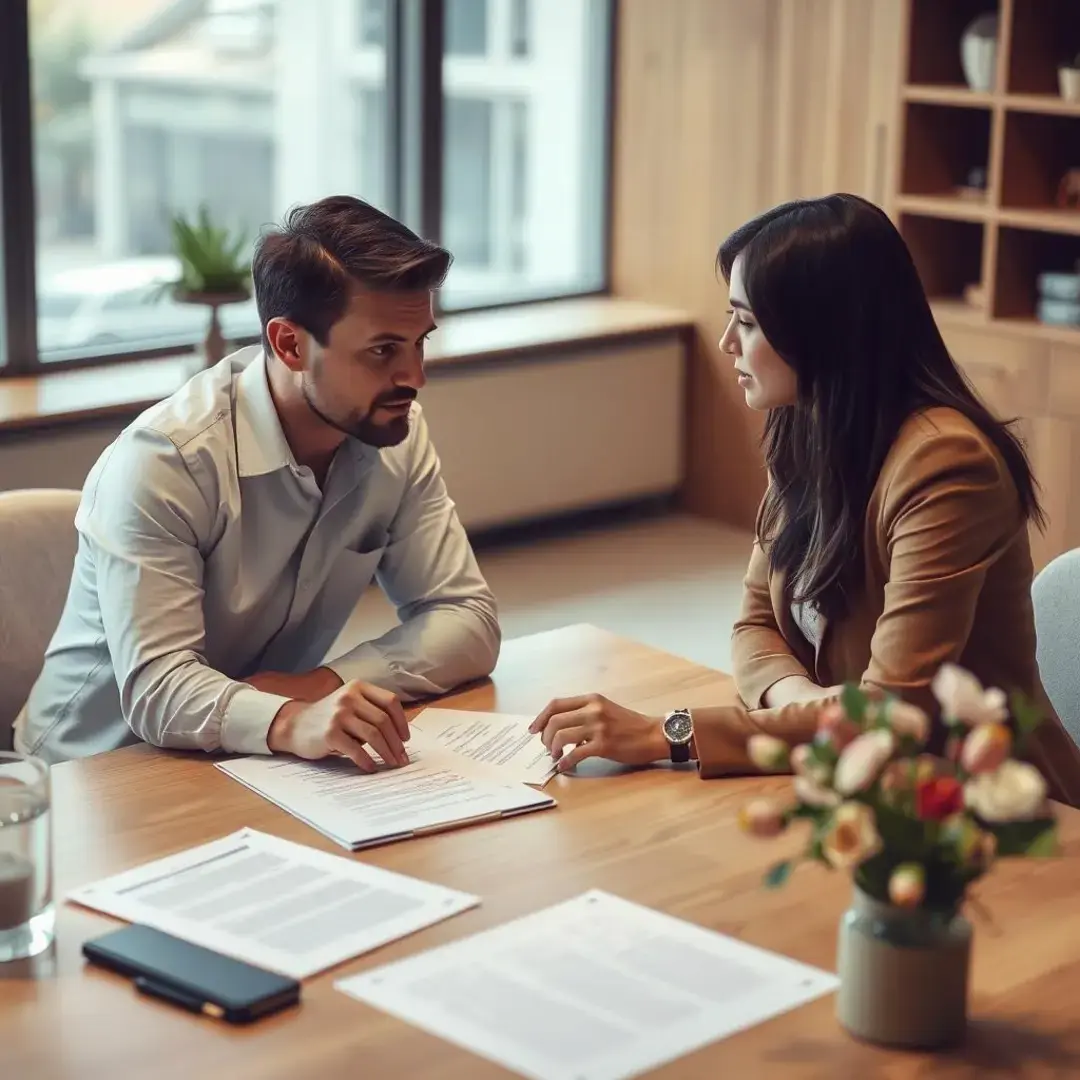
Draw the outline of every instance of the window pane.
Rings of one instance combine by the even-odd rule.
[[[483,56],[487,50],[487,36],[489,12],[489,0],[445,0],[445,22],[444,29],[445,49],[446,55],[465,56]],[[497,5],[501,0],[493,0]]]
[[[608,100],[608,3],[603,0],[487,0],[458,0],[457,7],[472,14],[483,5],[490,47],[482,57],[460,55],[450,22],[455,3],[448,3],[444,68],[443,240],[456,257],[442,296],[443,306],[453,309],[597,290],[603,286],[606,182],[605,140]]]
[[[205,0],[204,4],[159,0],[54,0],[30,4],[34,88],[38,258],[39,338],[43,360],[194,342],[204,337],[208,316],[205,307],[178,303],[161,284],[175,279],[179,267],[172,253],[170,222],[174,213],[194,214],[204,205],[216,221],[253,237],[292,205],[344,191],[384,206],[386,198],[385,39],[387,0]],[[220,310],[227,337],[254,336],[258,330],[253,301]]]

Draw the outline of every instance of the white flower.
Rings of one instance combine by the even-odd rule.
[[[773,736],[766,734],[755,734],[750,737],[747,744],[747,753],[754,765],[765,772],[776,772],[786,770],[789,765],[789,748],[785,742]]]
[[[976,677],[964,669],[954,664],[943,664],[933,679],[931,689],[942,710],[943,719],[948,723],[962,722],[970,726],[986,723],[999,723],[1007,719],[1008,709],[1006,694],[998,688],[985,689]]]
[[[834,791],[817,782],[808,775],[797,775],[794,780],[794,792],[797,798],[802,804],[816,808],[830,808],[838,806],[841,800],[839,795]]]
[[[882,844],[872,809],[864,803],[848,802],[843,804],[835,811],[829,829],[822,839],[822,852],[829,864],[838,869],[847,869],[858,865],[881,850]]]
[[[910,737],[921,746],[928,740],[930,729],[930,721],[928,715],[919,707],[900,701],[893,701],[887,706],[886,717],[888,725],[897,737]]]
[[[891,730],[875,729],[859,736],[843,750],[837,765],[834,778],[834,788],[842,795],[850,795],[869,788],[874,782],[895,749],[895,740]]]
[[[989,823],[1004,823],[1037,819],[1046,813],[1047,793],[1046,781],[1035,767],[1027,763],[1009,759],[994,771],[973,777],[964,786],[965,805],[981,819]]]
[[[1007,760],[993,772],[983,772],[963,785],[963,804],[984,821],[994,823],[1017,821],[1031,821],[1047,812],[1047,784],[1038,769],[1024,761]]]

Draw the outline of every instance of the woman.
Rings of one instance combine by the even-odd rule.
[[[730,358],[748,407],[767,412],[764,445],[770,483],[759,513],[741,613],[733,634],[734,679],[742,704],[701,709],[665,724],[595,696],[552,702],[533,724],[564,770],[593,755],[635,764],[686,756],[679,744],[692,729],[690,749],[705,777],[752,770],[744,749],[749,735],[763,730],[795,744],[812,738],[820,711],[848,680],[893,693],[934,713],[930,682],[944,661],[960,663],[985,683],[1023,691],[1045,703],[1036,666],[1028,525],[1043,521],[1035,482],[1021,443],[975,396],[947,352],[910,255],[885,213],[854,195],[835,195],[777,207],[738,229],[720,248],[717,264],[729,286],[730,320],[719,347]],[[1055,719],[1043,725],[1033,755],[1057,797],[1080,805],[1080,753]]]

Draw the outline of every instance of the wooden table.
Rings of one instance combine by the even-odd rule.
[[[56,954],[29,965],[0,965],[0,1075],[6,1080],[228,1077],[232,1080],[490,1078],[506,1071],[334,991],[334,979],[472,933],[596,887],[824,968],[833,968],[837,924],[850,896],[848,878],[814,866],[799,870],[785,890],[771,894],[759,887],[763,869],[795,846],[790,841],[754,842],[736,829],[735,810],[754,792],[785,787],[780,778],[701,781],[690,767],[624,771],[595,764],[575,777],[557,777],[549,789],[560,803],[554,810],[380,848],[353,857],[482,896],[481,907],[308,981],[301,1008],[246,1029],[231,1028],[138,996],[127,981],[82,967],[81,941],[116,924],[72,905],[59,906]],[[1080,1075],[1080,812],[1069,810],[1061,818],[1066,858],[1000,867],[978,892],[994,923],[977,923],[972,1033],[962,1051],[935,1057],[887,1052],[854,1042],[837,1027],[831,996],[690,1055],[655,1074],[662,1077],[841,1078],[1074,1077]],[[137,748],[53,768],[57,896],[76,886],[248,826],[340,854],[342,850],[213,768],[209,759]],[[494,682],[453,697],[460,708],[537,712],[551,696],[595,690],[647,711],[724,702],[734,694],[726,676],[590,627],[574,627],[507,643]]]

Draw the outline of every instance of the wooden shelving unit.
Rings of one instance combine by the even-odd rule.
[[[1059,97],[1057,70],[1061,62],[1080,52],[1080,0],[907,0],[907,39],[892,212],[912,251],[940,323],[998,331],[1008,336],[1080,346],[1080,327],[1047,326],[1037,321],[1037,278],[1043,271],[1074,271],[1080,261],[1080,211],[1056,206],[1057,189],[1066,171],[1080,167],[1080,104]],[[990,92],[973,92],[966,85],[959,56],[964,29],[980,14],[998,12],[999,32],[995,88]],[[986,189],[980,194],[966,191],[974,170],[982,170]],[[965,302],[970,286],[981,286],[982,308]]]

